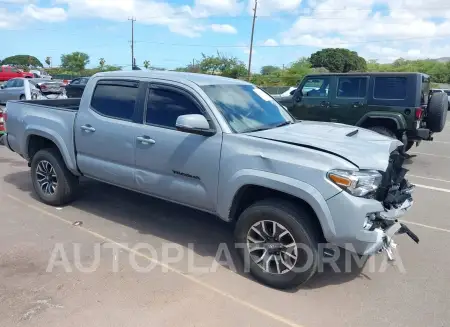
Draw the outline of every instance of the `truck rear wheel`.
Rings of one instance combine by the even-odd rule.
[[[240,216],[236,226],[235,237],[241,257],[244,261],[245,271],[249,269],[252,275],[259,281],[269,286],[281,289],[292,288],[305,283],[317,272],[319,261],[319,253],[318,249],[319,239],[319,233],[311,223],[314,218],[305,210],[287,201],[273,199],[258,202],[247,208]]]
[[[31,163],[31,177],[35,193],[37,194],[41,201],[49,205],[56,206],[64,205],[74,200],[78,189],[78,178],[69,171],[66,166],[62,157],[57,149],[50,148],[38,151],[33,157]]]
[[[427,114],[426,118],[427,126],[430,130],[436,133],[441,132],[444,128],[446,122],[446,118],[448,110],[449,103],[448,102],[448,95],[444,92],[438,92],[433,94],[429,102],[427,109]]]

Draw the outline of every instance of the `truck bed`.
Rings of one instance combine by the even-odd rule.
[[[15,102],[35,105],[45,107],[50,107],[54,109],[64,109],[69,110],[78,111],[81,99],[82,98],[70,98],[68,99],[51,99],[35,100],[31,100],[15,101]]]
[[[29,144],[30,144],[29,136],[32,135],[42,137],[52,141],[59,149],[69,169],[76,174],[77,171],[75,158],[74,135],[74,124],[80,103],[80,99],[58,99],[55,100],[8,101],[6,107],[8,115],[6,123],[7,141],[11,149],[28,159]]]

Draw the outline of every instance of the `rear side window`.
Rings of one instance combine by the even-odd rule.
[[[363,77],[340,77],[338,82],[337,97],[350,98],[362,98],[366,97],[367,89],[367,78]]]
[[[74,80],[69,84],[72,85],[76,85],[80,84],[80,79],[76,79]]]
[[[407,79],[404,77],[376,77],[375,79],[374,94],[374,98],[379,99],[383,99],[402,100],[406,98],[407,92]]]
[[[24,81],[22,79],[19,79],[15,80],[14,88],[15,87],[24,87]]]
[[[134,82],[124,81],[125,82],[117,81],[108,82],[106,81],[100,81],[97,85],[94,91],[91,102],[91,107],[100,114],[113,118],[124,120],[132,120],[134,113],[137,95],[138,93],[138,83]]]

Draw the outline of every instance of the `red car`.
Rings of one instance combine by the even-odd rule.
[[[33,78],[34,76],[32,73],[24,72],[18,69],[18,68],[7,66],[4,66],[0,67],[0,82],[7,81],[10,79],[19,77],[26,78]]]

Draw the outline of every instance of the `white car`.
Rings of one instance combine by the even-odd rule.
[[[67,98],[64,85],[61,81],[33,78],[13,78],[4,83],[0,88],[0,103],[5,103],[10,100],[27,100],[50,99],[65,99]]]

